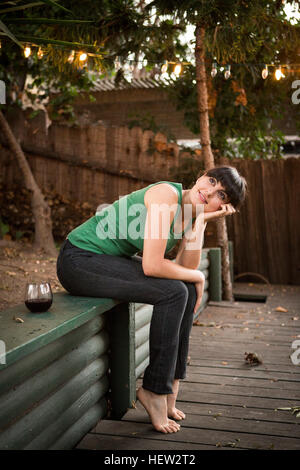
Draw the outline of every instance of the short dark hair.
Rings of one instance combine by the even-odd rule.
[[[204,175],[214,177],[217,181],[221,183],[225,190],[230,202],[234,208],[239,209],[243,202],[244,202],[247,190],[247,183],[244,177],[240,175],[238,171],[235,167],[227,166],[217,166],[207,171],[205,171]]]

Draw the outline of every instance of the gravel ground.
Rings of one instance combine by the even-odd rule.
[[[24,302],[24,295],[27,282],[34,282],[49,281],[51,285],[53,293],[60,291],[64,291],[57,278],[56,271],[56,258],[50,257],[41,252],[37,252],[29,243],[16,242],[1,240],[0,243],[0,311]]]

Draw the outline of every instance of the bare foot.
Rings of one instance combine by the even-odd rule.
[[[185,414],[175,406],[179,388],[179,381],[177,378],[175,381],[174,379],[172,390],[173,388],[173,393],[167,395],[167,410],[168,416],[177,420],[181,420],[186,418]]]
[[[167,412],[167,404],[166,395],[162,395],[154,393],[141,387],[137,390],[137,397],[146,410],[151,420],[152,424],[157,431],[164,433],[170,433],[177,432],[180,428],[179,424],[172,420],[168,419]]]

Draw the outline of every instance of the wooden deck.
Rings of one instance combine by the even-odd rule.
[[[300,406],[300,365],[294,365],[290,357],[293,352],[292,345],[293,341],[300,340],[300,286],[269,286],[261,284],[250,285],[243,283],[235,284],[235,293],[242,292],[258,293],[267,295],[266,303],[243,302],[239,301],[230,306],[227,302],[212,303],[204,310],[198,320],[199,326],[193,325],[190,344],[190,360],[187,377],[181,384],[178,400],[178,407],[186,413],[186,419],[181,422],[181,430],[174,434],[161,434],[154,430],[143,407],[137,401],[135,409],[130,409],[121,421],[103,420],[81,440],[76,449],[123,450],[169,450],[266,449],[285,450],[300,449],[300,419],[290,410],[282,411],[277,408]],[[251,366],[244,361],[244,353],[256,353],[262,361],[261,365]],[[286,308],[287,312],[274,311],[279,306]]]

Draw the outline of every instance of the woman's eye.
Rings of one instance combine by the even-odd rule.
[[[209,180],[211,184],[215,185],[216,181],[215,178],[211,177],[210,178]]]
[[[219,197],[224,201],[226,198],[226,194],[222,192],[219,192]]]

